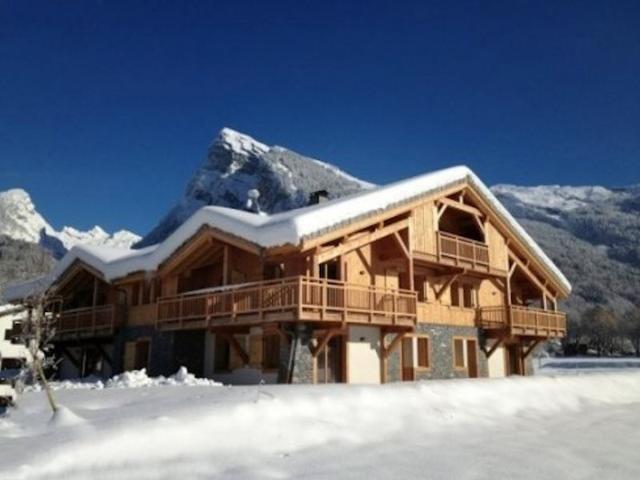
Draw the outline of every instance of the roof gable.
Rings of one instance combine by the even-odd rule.
[[[286,245],[299,246],[304,241],[387,211],[427,196],[442,192],[458,184],[467,184],[505,225],[516,239],[524,245],[567,294],[571,288],[570,283],[562,273],[477,176],[466,166],[458,166],[422,175],[316,205],[272,215],[257,214],[228,208],[212,206],[201,208],[161,243],[141,250],[127,250],[99,247],[77,246],[72,248],[56,266],[50,277],[54,282],[77,258],[100,271],[108,282],[134,272],[155,270],[205,225],[264,249]]]

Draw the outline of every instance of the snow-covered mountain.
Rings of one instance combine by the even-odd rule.
[[[332,199],[372,187],[372,184],[353,177],[334,166],[299,154],[280,146],[268,146],[244,134],[224,127],[210,145],[205,159],[188,184],[183,198],[137,246],[146,246],[163,240],[194,212],[202,206],[216,205],[234,208],[245,208],[249,190],[256,190],[260,193],[259,204],[263,212],[274,213],[306,205],[312,192],[326,190]]]
[[[508,185],[497,185],[491,188],[494,193],[551,257],[574,284],[574,290],[565,307],[571,312],[578,313],[595,304],[604,304],[620,312],[640,303],[640,205],[640,186],[610,189],[599,186],[586,186],[580,187],[555,185],[528,187]]]
[[[128,248],[142,238],[126,230],[121,230],[111,234],[105,232],[101,227],[96,226],[86,232],[67,226],[58,231],[53,228],[36,209],[30,196],[24,189],[12,189],[0,193],[0,234],[15,240],[39,244],[51,251],[56,257],[60,257],[67,250],[77,244],[101,245]]]

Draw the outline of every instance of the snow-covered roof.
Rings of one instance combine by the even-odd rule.
[[[562,273],[535,242],[495,197],[484,183],[467,166],[457,166],[418,176],[316,205],[271,215],[259,214],[224,207],[208,206],[200,209],[161,243],[139,250],[89,246],[74,246],[56,266],[50,276],[50,282],[55,281],[76,259],[84,262],[101,272],[105,280],[109,281],[137,271],[153,271],[203,226],[211,226],[264,248],[279,246],[288,244],[297,245],[302,241],[348,224],[356,220],[374,215],[422,196],[434,193],[465,181],[471,183],[496,212],[564,288],[570,292],[571,285]],[[15,288],[8,285],[4,294],[10,301]]]

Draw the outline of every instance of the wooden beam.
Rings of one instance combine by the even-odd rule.
[[[509,256],[521,269],[525,274],[542,292],[547,294],[552,297],[554,297],[544,286],[534,274],[530,270],[527,265],[522,262],[519,258],[510,252],[509,251]]]
[[[229,280],[229,246],[226,244],[224,244],[223,251],[223,260],[222,281],[222,285],[227,285]]]
[[[436,211],[436,221],[439,221],[442,216],[446,210],[448,206],[449,205],[444,204],[437,208]]]
[[[437,202],[459,210],[464,211],[478,217],[482,217],[485,215],[480,210],[470,205],[458,202],[445,197],[437,199]]]
[[[223,338],[225,338],[234,350],[241,358],[244,366],[249,364],[249,357],[233,334],[228,334],[222,334]]]
[[[408,227],[409,223],[409,219],[404,219],[384,227],[380,228],[346,243],[340,244],[333,249],[322,252],[315,256],[317,263],[323,263],[336,257],[340,256],[357,249],[363,246],[376,241]]]
[[[515,262],[514,262],[509,269],[508,274],[508,278],[510,279],[514,272],[517,265]]]
[[[481,220],[479,216],[475,215],[473,215],[473,218],[477,225],[480,230],[485,238],[484,238],[486,243],[487,241],[486,234],[486,230],[484,222]]]
[[[402,340],[408,332],[402,331],[403,332],[398,332],[391,342],[387,347],[382,343],[382,347],[383,359],[387,359],[391,353]]]
[[[111,367],[113,367],[113,363],[111,358],[104,348],[103,349],[102,345],[96,342],[94,345],[101,355],[107,362]]]
[[[487,357],[488,358],[492,357],[491,356],[503,342],[504,341],[504,337],[499,337],[494,343],[489,350],[483,349]]]
[[[393,237],[396,242],[402,251],[403,255],[408,259],[411,259],[411,254],[407,246],[402,239],[399,233],[397,231],[393,233]]]
[[[263,335],[278,335],[284,343],[288,343],[290,337],[281,329],[280,325],[276,323],[266,324],[262,327]]]
[[[523,351],[522,356],[523,361],[537,346],[541,341],[542,340],[537,339],[532,341],[530,345],[527,349]]]
[[[436,300],[439,300],[440,298],[446,290],[446,289],[450,287],[453,282],[462,274],[460,273],[456,273],[451,275],[442,287],[437,293],[436,291]]]
[[[61,344],[61,350],[64,356],[68,358],[75,367],[79,370],[81,369],[81,361],[73,356],[69,349],[65,346]]]
[[[327,331],[323,337],[322,336],[317,345],[313,347],[309,346],[313,357],[315,358],[318,354],[328,343],[333,337],[340,334],[344,332],[344,328],[334,328]]]

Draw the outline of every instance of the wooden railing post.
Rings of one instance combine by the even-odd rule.
[[[261,283],[258,287],[258,316],[261,321],[263,320],[264,312],[264,295],[263,291],[264,287]]]
[[[231,303],[231,315],[232,321],[236,319],[237,310],[236,312],[236,305],[235,292],[233,289],[230,293]]]
[[[303,282],[303,278],[304,277],[300,276],[297,279],[297,287],[298,295],[297,310],[298,314],[297,317],[298,321],[302,316],[303,304],[303,289],[304,287]]]
[[[327,279],[323,279],[321,283],[321,319],[323,320],[325,319],[327,302]]]
[[[347,307],[348,289],[346,283],[343,282],[341,286],[342,290],[342,297],[343,306],[342,304],[343,309],[342,320],[344,322],[346,322],[347,318]]]
[[[397,296],[396,294],[392,294],[392,300],[393,298],[392,304],[393,312],[392,317],[394,326],[397,322]]]

